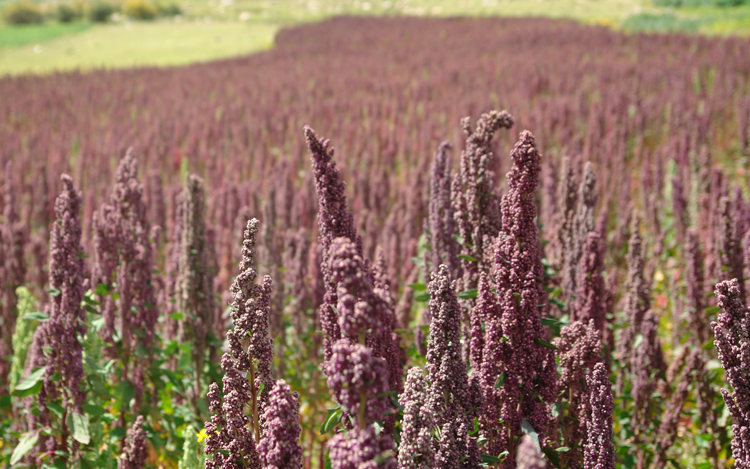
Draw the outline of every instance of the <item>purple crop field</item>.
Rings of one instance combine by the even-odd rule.
[[[344,18],[281,30],[273,50],[247,57],[170,69],[152,68],[0,78],[0,364],[0,468],[416,469],[602,469],[631,468],[750,469],[750,80],[750,41],[744,38],[628,34],[557,19]]]

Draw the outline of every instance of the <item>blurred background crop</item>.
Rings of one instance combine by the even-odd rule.
[[[629,31],[705,33],[710,35],[747,34],[750,30],[750,0],[392,0],[39,0],[0,0],[2,23],[0,27],[0,75],[105,67],[151,66],[177,65],[241,55],[270,48],[280,27],[319,20],[338,15],[486,16],[533,16],[566,17]]]

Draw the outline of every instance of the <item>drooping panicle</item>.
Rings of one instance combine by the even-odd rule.
[[[264,416],[264,436],[257,445],[261,464],[263,469],[300,469],[302,465],[303,451],[299,441],[302,429],[299,423],[299,397],[295,391],[294,394],[284,380],[277,380],[270,393]]]
[[[461,268],[458,257],[459,246],[454,237],[457,233],[451,202],[451,179],[450,175],[451,167],[448,152],[451,147],[447,141],[440,144],[433,160],[430,171],[430,189],[428,226],[429,228],[428,237],[430,241],[431,251],[427,251],[430,272],[437,272],[440,264],[446,264],[453,279],[459,278],[461,274]]]
[[[535,146],[535,139],[530,132],[524,130],[511,154],[514,163],[507,176],[509,188],[501,201],[503,230],[497,239],[494,255],[494,285],[497,290],[499,313],[485,318],[486,329],[501,331],[501,340],[487,338],[482,359],[483,388],[486,406],[500,407],[504,429],[490,439],[492,455],[508,449],[512,460],[513,450],[511,442],[503,439],[503,435],[521,436],[521,419],[526,418],[542,438],[551,419],[547,405],[555,400],[556,365],[553,351],[544,345],[549,333],[542,326],[540,304],[544,299],[542,287],[543,269],[541,261],[539,233],[536,223],[536,209],[533,197],[539,181],[541,156]],[[489,390],[490,382],[505,375],[505,382],[496,393]],[[497,427],[496,422],[485,422],[486,431]],[[491,378],[489,369],[496,374]]]
[[[138,416],[128,431],[125,446],[119,461],[118,462],[118,469],[143,469],[146,465],[148,454],[144,431],[142,427],[143,423],[143,416]]]
[[[711,323],[715,338],[714,344],[717,350],[719,359],[726,373],[726,379],[732,390],[722,389],[721,391],[732,418],[733,439],[732,444],[732,454],[737,468],[750,468],[750,334],[750,311],[744,304],[738,280],[733,279],[718,283],[715,291],[721,311],[716,320]]]
[[[421,371],[417,366],[408,370],[404,391],[399,397],[400,404],[404,407],[404,414],[401,425],[401,442],[399,446],[398,463],[399,469],[432,469],[435,465],[435,456],[431,442],[435,424],[431,409],[427,406],[428,386]]]
[[[587,377],[587,383],[590,391],[589,412],[585,421],[586,431],[586,437],[584,445],[584,469],[615,469],[613,434],[613,402],[612,385],[609,380],[606,365],[600,362],[596,364],[593,370]]]

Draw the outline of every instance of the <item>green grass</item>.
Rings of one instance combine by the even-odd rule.
[[[59,24],[41,24],[18,26],[0,26],[0,47],[20,46],[26,44],[33,43],[37,43],[50,40],[60,36],[83,31],[90,27],[90,23],[78,22],[79,23]]]
[[[96,25],[83,32],[35,44],[0,49],[0,74],[41,73],[56,70],[87,69],[103,67],[123,67],[157,65],[178,65],[240,55],[258,51],[271,46],[277,27],[271,24],[254,22],[250,23],[200,22],[177,22],[164,20],[155,22],[138,22],[122,24]]]

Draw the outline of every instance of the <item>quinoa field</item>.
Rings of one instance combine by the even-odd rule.
[[[562,19],[373,17],[345,16],[279,30],[273,48],[253,55],[173,68],[148,67],[0,77],[0,468],[415,469],[691,469],[750,468],[750,43],[746,37],[628,33]]]

